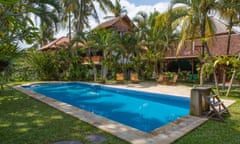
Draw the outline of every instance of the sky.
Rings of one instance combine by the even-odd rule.
[[[121,6],[125,8],[127,10],[127,14],[130,18],[131,19],[136,16],[136,15],[139,11],[143,11],[147,13],[153,12],[155,10],[161,12],[163,12],[167,10],[170,2],[170,0],[120,0],[120,2]],[[112,15],[110,14],[105,14],[100,11],[99,12],[100,22],[102,22],[107,21],[103,18],[107,15]],[[91,21],[91,26],[94,27],[95,25],[99,25],[95,22]],[[110,0],[114,3],[115,3],[115,0]]]
[[[136,12],[143,11],[144,11],[148,13],[153,12],[155,10],[159,11],[160,12],[166,11],[170,2],[170,0],[120,0],[120,4],[127,9],[129,17],[132,18],[138,13]],[[114,1],[116,0],[111,0]]]
[[[127,15],[132,19],[135,17],[138,12],[143,11],[147,13],[150,13],[155,11],[163,12],[167,10],[170,3],[170,0],[120,0],[120,2],[121,6],[125,8],[127,11],[128,12]],[[96,4],[96,9],[98,13],[99,19],[100,17],[100,23],[103,23],[104,21],[108,21],[107,20],[103,18],[112,14],[110,13],[104,14]],[[68,31],[67,27],[66,29],[62,29],[57,32],[54,37],[57,39],[58,38],[65,36],[67,36]],[[91,28],[89,29],[92,29],[99,25],[94,19],[90,19],[89,21]],[[30,47],[30,46],[23,43],[20,43],[20,47],[23,48]],[[111,0],[114,4],[115,4],[115,0]]]
[[[154,5],[161,2],[168,2],[171,0],[128,0],[129,3],[132,3],[136,5],[136,6],[145,5]]]
[[[128,13],[127,14],[130,18],[131,19],[136,16],[136,15],[139,11],[143,11],[147,13],[153,12],[155,10],[161,12],[163,12],[167,10],[170,2],[170,0],[120,0],[120,5],[126,9]],[[112,14],[110,13],[105,14],[99,10],[99,8],[97,8],[98,14],[100,18],[100,23],[101,23],[107,20],[105,19],[103,18]],[[56,38],[58,38],[66,35],[66,31],[68,30],[63,30],[56,34]],[[93,28],[95,28],[98,24],[94,19],[90,19],[91,30]],[[110,0],[114,3],[115,3],[115,0]]]

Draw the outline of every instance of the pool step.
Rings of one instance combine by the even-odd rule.
[[[212,94],[204,97],[206,101],[209,105],[210,108],[209,109],[210,111],[208,113],[208,117],[211,118],[218,120],[224,121],[222,120],[224,120],[222,116],[223,114],[227,114],[230,115],[230,114],[227,108],[224,104],[223,101],[221,101],[220,97],[217,95],[212,91]]]

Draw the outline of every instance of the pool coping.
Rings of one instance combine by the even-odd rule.
[[[156,129],[154,131],[147,133],[125,125],[109,119],[99,116],[76,107],[66,103],[58,101],[54,99],[26,89],[21,87],[23,86],[35,84],[40,83],[65,83],[63,82],[33,82],[31,83],[25,84],[13,87],[13,88],[26,94],[31,97],[47,104],[50,106],[55,108],[63,112],[79,119],[116,136],[133,144],[168,144],[173,142],[194,129],[198,127],[208,120],[207,118],[203,117],[197,117],[188,115],[177,120],[171,123]],[[233,102],[228,104],[231,105]]]

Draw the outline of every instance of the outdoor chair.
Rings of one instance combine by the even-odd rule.
[[[129,78],[131,78],[131,82],[134,83],[138,83],[139,82],[138,75],[137,73],[131,73],[131,77]]]
[[[124,80],[124,74],[122,73],[117,73],[116,76],[116,81],[119,82],[123,82]]]
[[[160,74],[157,80],[158,83],[162,83],[163,81],[163,75]]]
[[[176,85],[177,79],[178,79],[178,75],[177,74],[175,75],[174,76],[172,80],[169,80],[169,84],[170,83],[174,85]]]

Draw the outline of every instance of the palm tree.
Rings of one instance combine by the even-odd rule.
[[[181,40],[178,47],[178,53],[182,46],[185,40],[189,39],[193,40],[197,37],[200,37],[202,42],[202,51],[200,60],[202,64],[205,53],[205,48],[207,51],[207,53],[210,57],[211,55],[207,42],[207,36],[213,35],[214,31],[214,27],[215,27],[211,20],[211,19],[208,14],[216,5],[216,0],[190,0],[192,1],[186,0],[172,0],[171,3],[171,9],[178,12],[176,21],[178,22],[181,27]],[[200,80],[200,86],[204,85],[203,84],[203,80],[202,73],[201,71]]]
[[[110,11],[115,15],[113,16],[107,16],[105,17],[106,19],[111,18],[122,16],[126,15],[127,13],[127,11],[124,6],[123,8],[120,3],[120,0],[115,0],[115,5]]]
[[[142,11],[141,11],[139,12],[138,12],[136,16],[133,19],[134,23],[135,22],[138,29],[137,34],[138,34],[138,38],[140,41],[144,41],[146,40],[148,35],[150,31],[149,20],[149,16],[147,15],[148,14]]]
[[[220,13],[220,17],[227,23],[228,33],[228,39],[227,46],[226,55],[229,55],[230,53],[231,40],[232,30],[233,26],[236,26],[239,22],[240,10],[240,6],[239,8],[240,2],[237,0],[219,0],[218,3],[217,8],[216,6],[216,11]],[[223,67],[223,84],[222,88],[223,90],[225,89],[226,73],[226,67]],[[234,77],[236,70],[236,68],[234,68],[231,81],[232,82],[232,80]],[[232,83],[230,83],[230,85],[228,91],[226,95],[228,95],[230,91]]]
[[[230,82],[226,95],[227,97],[229,95],[232,88],[233,81],[236,75],[237,71],[237,70],[240,66],[240,52],[237,57],[237,58],[234,59],[233,57],[233,71]]]
[[[228,39],[227,46],[226,55],[229,55],[231,43],[231,38],[232,30],[233,26],[239,23],[239,19],[240,7],[239,9],[240,2],[237,0],[225,1],[227,0],[219,0],[216,9],[220,14],[221,18],[222,18],[227,22],[228,34]],[[226,73],[226,69],[227,68],[223,67],[223,85],[222,87],[223,91],[225,89]]]
[[[240,1],[238,0],[219,0],[216,9],[220,14],[221,18],[227,22],[228,34],[228,38],[227,49],[226,54],[229,55],[231,42],[231,38],[232,30],[233,26],[234,26],[239,23],[240,9]]]
[[[138,34],[139,42],[142,45],[149,47],[146,57],[148,59],[154,63],[154,67],[153,68],[155,73],[158,73],[158,63],[162,56],[163,57],[167,50],[167,49],[171,47],[171,42],[172,44],[177,34],[173,33],[173,29],[172,25],[173,21],[170,16],[169,12],[163,13],[161,14],[156,11],[155,12],[150,14],[150,16],[149,16],[144,12],[139,12],[135,18],[134,19],[139,30],[137,33]]]
[[[8,69],[10,65],[14,62],[15,58],[21,56],[21,51],[19,48],[19,42],[25,42],[29,44],[33,44],[35,42],[41,37],[39,31],[41,31],[45,38],[41,40],[46,42],[53,37],[53,31],[57,26],[58,19],[57,14],[60,10],[59,2],[51,0],[47,1],[31,0],[10,0],[6,2],[0,1],[0,9],[1,7],[0,16],[1,25],[0,28],[0,38],[1,36],[0,43],[1,43],[0,48],[0,54],[1,72]],[[33,22],[32,15],[38,18],[40,22],[40,28]]]
[[[71,13],[76,9],[78,9],[76,4],[78,3],[78,0],[63,0],[61,1],[63,9],[63,10],[62,14],[63,12],[63,18],[62,16],[63,24],[68,22],[68,27],[69,33],[68,33],[70,40],[71,38],[71,32],[72,28],[71,21],[72,23],[71,17]]]
[[[215,8],[215,11],[219,13],[220,17],[228,24],[226,24],[228,29],[228,39],[227,44],[226,55],[229,55],[231,43],[231,39],[232,31],[233,26],[239,23],[239,19],[240,7],[239,9],[240,2],[237,0],[230,0],[232,1],[226,0],[220,0],[216,2],[218,3],[217,4]],[[226,77],[226,73],[228,66],[224,65],[221,66],[221,67],[223,71],[222,86],[222,91],[226,90],[225,89]]]
[[[99,21],[99,19],[94,2],[96,2],[98,3],[101,10],[105,13],[107,12],[107,9],[110,9],[109,10],[113,8],[113,5],[111,1],[109,0],[69,0],[64,0],[60,1],[62,2],[64,9],[63,17],[70,19],[70,15],[73,15],[73,18],[72,18],[76,33],[77,32],[82,32],[84,28],[90,27],[89,26],[89,17],[92,16],[98,23]],[[69,29],[72,29],[70,25],[69,24]],[[67,15],[64,14],[67,13]]]
[[[40,38],[38,42],[40,43],[40,46],[46,45],[48,43],[53,40],[54,31],[55,33],[58,29],[58,24],[60,20],[59,17],[60,11],[62,10],[60,4],[56,1],[51,0],[47,1],[31,0],[27,0],[26,2],[27,4],[25,5],[27,5],[25,9],[29,9],[32,11],[29,11],[27,16],[30,17],[31,17],[32,14],[35,18],[35,19],[40,20],[36,22],[37,24],[40,23],[39,27],[40,33]],[[22,2],[21,0],[20,2]]]
[[[153,65],[151,63],[153,60],[154,64],[153,71],[156,72],[157,67],[156,69],[157,56],[158,52],[157,54],[156,47],[153,45],[157,44],[156,41],[154,41],[157,36],[155,37],[153,34],[154,25],[153,21],[155,18],[152,13],[151,16],[148,16],[148,14],[144,12],[140,11],[140,13],[139,11],[135,17],[134,17],[133,21],[136,23],[137,29],[136,35],[138,39],[138,44],[141,46],[147,46],[148,48],[148,50],[142,58],[147,60],[149,63],[149,65]]]
[[[101,10],[106,13],[107,8],[108,9],[112,9],[113,6],[110,0],[96,0],[98,1],[92,0],[61,0],[64,10],[62,16],[63,14],[63,19],[65,23],[68,19],[69,40],[70,39],[71,41],[72,37],[72,33],[73,29],[72,28],[72,23],[74,26],[74,31],[76,31],[76,36],[79,32],[83,32],[84,27],[85,28],[89,28],[90,27],[89,22],[89,17],[91,16],[98,22],[99,22],[99,18],[95,7],[94,2],[97,2],[99,5]],[[72,49],[69,44],[69,55],[73,54]]]
[[[109,66],[113,65],[113,62],[114,64],[116,59],[114,59],[112,58],[112,54],[117,52],[118,51],[114,51],[120,46],[119,44],[119,40],[117,36],[119,34],[113,33],[111,29],[95,29],[92,34],[88,37],[88,41],[93,41],[93,45],[92,46],[95,50],[100,51],[102,51],[102,57],[101,62],[102,66],[101,68],[102,73],[101,73],[103,81],[104,80],[106,80],[106,77]]]
[[[96,66],[93,62],[91,58],[93,54],[94,56],[95,54],[95,52],[99,49],[92,49],[95,48],[96,44],[94,40],[92,39],[94,34],[93,30],[92,32],[78,32],[74,38],[73,37],[72,44],[80,43],[83,44],[79,47],[75,47],[78,48],[79,50],[79,48],[85,52],[86,56],[87,57],[88,57],[90,64],[90,65],[93,69],[94,79],[95,82],[97,79],[97,71]]]

